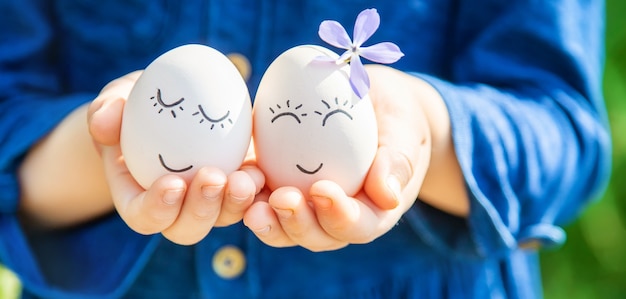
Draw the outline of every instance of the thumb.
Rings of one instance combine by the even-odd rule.
[[[88,118],[89,132],[96,143],[104,145],[114,145],[119,144],[122,115],[123,110],[126,99],[135,83],[141,74],[141,71],[135,71],[112,81],[105,86],[97,97],[92,102],[89,106],[88,113]]]
[[[91,103],[88,112],[88,118],[89,132],[96,143],[110,146],[118,144],[120,139],[120,135],[123,109],[125,104],[125,99],[118,97],[113,97],[103,98],[99,97]]]
[[[366,193],[377,206],[382,209],[392,209],[398,206],[402,197],[402,192],[405,187],[413,176],[414,172],[409,157],[397,150],[394,150],[388,147],[380,147],[376,155],[365,182],[364,188]]]

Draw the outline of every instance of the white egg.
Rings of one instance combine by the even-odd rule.
[[[339,184],[348,195],[354,195],[360,190],[374,158],[378,146],[376,118],[369,96],[359,99],[353,91],[349,82],[349,65],[339,65],[314,61],[318,56],[327,56],[337,60],[338,54],[319,46],[304,45],[291,48],[279,56],[269,67],[262,78],[255,98],[253,111],[255,148],[259,166],[266,176],[266,182],[271,190],[283,186],[296,186],[306,195],[314,182],[321,180],[330,180]]]
[[[197,171],[204,166],[216,166],[228,174],[239,168],[245,156],[251,138],[252,122],[250,96],[244,81],[233,64],[220,52],[207,46],[199,45],[184,45],[171,50],[158,57],[144,70],[131,91],[124,109],[121,132],[121,148],[128,169],[137,182],[146,189],[158,178],[167,174],[176,174],[182,176],[189,183]]]

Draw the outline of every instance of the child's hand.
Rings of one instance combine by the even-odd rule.
[[[313,251],[321,251],[337,249],[352,243],[368,243],[390,230],[414,203],[420,190],[430,163],[431,153],[431,133],[428,120],[420,97],[441,101],[439,95],[426,83],[418,79],[387,67],[376,66],[368,68],[372,84],[370,94],[376,114],[379,132],[379,148],[362,190],[354,198],[347,196],[338,185],[330,181],[317,181],[307,193],[303,195],[297,188],[287,187],[279,188],[270,194],[267,190],[257,196],[257,200],[244,216],[244,222],[262,241],[271,246],[281,247],[299,245]]]
[[[132,87],[141,73],[137,71],[115,80],[105,86],[99,95],[90,105],[88,115],[90,132],[101,154],[104,165],[105,173],[117,211],[130,228],[141,234],[152,234],[161,232],[165,237],[176,243],[183,244],[194,244],[204,238],[214,226],[226,226],[240,221],[244,213],[264,184],[264,176],[253,164],[253,155],[249,155],[241,169],[227,175],[217,168],[207,167],[200,169],[189,185],[180,177],[175,175],[166,175],[156,180],[148,190],[144,190],[133,178],[126,167],[119,143],[123,107]]]

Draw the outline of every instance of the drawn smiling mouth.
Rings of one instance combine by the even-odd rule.
[[[190,165],[186,167],[179,169],[175,169],[168,166],[166,164],[161,154],[159,154],[159,159],[162,166],[167,170],[171,172],[178,173],[184,172],[192,168],[193,166],[194,165]]]
[[[323,163],[320,163],[318,167],[315,169],[311,171],[304,168],[301,165],[297,164],[296,163],[296,167],[302,172],[306,174],[307,174],[311,175],[316,173],[320,170],[322,169]]]

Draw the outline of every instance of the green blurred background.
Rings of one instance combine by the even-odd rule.
[[[604,89],[613,139],[613,174],[607,190],[601,199],[589,207],[578,221],[566,227],[568,239],[564,246],[556,250],[542,252],[543,279],[546,299],[603,299],[626,298],[626,89],[626,0],[607,0],[606,57]]]
[[[626,298],[626,134],[622,131],[626,131],[626,0],[607,0],[606,61],[604,88],[613,136],[613,175],[606,192],[600,200],[589,207],[580,219],[566,227],[568,239],[564,246],[555,250],[545,251],[541,253],[545,299],[618,299]],[[20,288],[18,279],[10,272],[0,266],[0,299],[12,299],[18,297]]]

